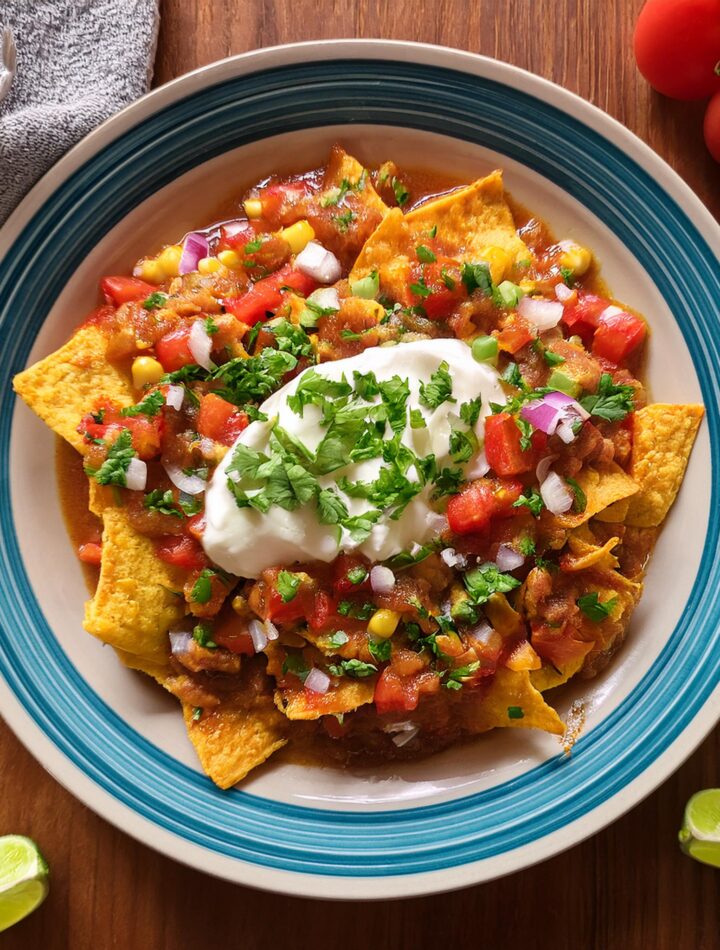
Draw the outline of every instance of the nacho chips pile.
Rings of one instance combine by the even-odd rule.
[[[187,730],[204,770],[221,788],[231,787],[289,742],[311,742],[321,758],[330,749],[382,759],[424,754],[466,736],[501,727],[537,728],[561,736],[565,726],[543,694],[570,679],[597,674],[619,648],[640,595],[648,556],[678,492],[704,410],[700,405],[649,404],[635,375],[646,331],[641,319],[606,299],[587,250],[555,242],[539,221],[515,219],[499,170],[463,187],[417,186],[390,161],[373,172],[336,146],[325,169],[281,181],[270,180],[247,193],[239,220],[198,234],[203,252],[188,262],[188,243],[169,246],[138,264],[134,277],[108,277],[102,284],[108,306],[79,328],[65,345],[15,377],[15,391],[52,430],[84,456],[92,511],[101,522],[101,537],[80,546],[83,558],[100,564],[97,585],[84,613],[86,631],[114,648],[123,664],[151,676],[180,700]],[[334,564],[276,565],[255,581],[229,575],[210,562],[201,546],[204,483],[269,394],[311,363],[351,357],[368,347],[455,336],[502,373],[507,396],[485,427],[485,445],[470,436],[458,469],[433,474],[438,514],[447,517],[433,542],[390,559],[394,587],[373,590],[367,559],[342,553]],[[336,288],[316,295],[318,277],[295,265],[310,240],[336,262],[322,282]],[[525,412],[551,393],[568,403],[552,427],[544,429]]]

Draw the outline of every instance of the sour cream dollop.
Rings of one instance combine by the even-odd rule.
[[[433,486],[428,484],[411,500],[397,521],[384,514],[361,543],[353,540],[345,529],[339,532],[337,526],[321,524],[313,501],[291,511],[273,505],[265,514],[250,507],[239,507],[228,485],[228,470],[239,442],[259,452],[269,453],[269,438],[275,421],[314,453],[324,435],[319,406],[305,405],[302,417],[289,408],[287,398],[295,393],[309,369],[268,398],[260,408],[269,419],[248,425],[216,470],[206,493],[206,528],[202,540],[207,555],[221,568],[237,576],[256,579],[265,568],[312,560],[333,561],[341,551],[361,553],[377,562],[435,538],[443,524],[444,501],[432,501]],[[380,383],[397,376],[409,382],[410,394],[407,402],[408,422],[400,440],[421,459],[433,452],[439,466],[471,468],[473,459],[459,467],[450,456],[451,429],[468,430],[459,419],[460,406],[481,396],[480,414],[474,430],[482,447],[485,417],[491,413],[490,403],[504,404],[506,400],[498,374],[490,365],[476,363],[466,342],[442,339],[371,348],[352,358],[321,364],[313,368],[321,376],[337,381],[343,377],[352,385],[355,372],[362,374],[373,372]],[[384,463],[381,457],[348,464],[328,474],[317,476],[321,488],[335,488],[342,475],[352,482],[373,482]],[[452,399],[431,410],[420,403],[420,383],[427,384],[445,361],[452,381]],[[342,496],[352,517],[376,507],[367,500]],[[408,413],[419,408],[427,427],[412,429]],[[410,469],[407,476],[415,482],[419,477]],[[388,441],[393,434],[388,427],[385,437]]]

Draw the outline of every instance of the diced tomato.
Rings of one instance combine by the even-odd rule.
[[[501,479],[483,478],[472,482],[459,494],[451,497],[448,503],[447,512],[449,526],[452,532],[459,535],[470,534],[484,530],[494,517],[506,517],[518,511],[512,507],[523,492],[523,486],[520,481],[513,479]]]
[[[220,230],[220,236],[217,248],[218,251],[231,249],[238,251],[255,238],[256,234],[255,230],[250,222],[237,222],[230,226],[222,226]]]
[[[101,543],[93,542],[87,542],[79,546],[78,551],[78,556],[81,561],[88,564],[99,566],[101,562],[102,551],[102,547]]]
[[[434,262],[412,268],[408,303],[422,306],[428,319],[441,319],[447,317],[467,295],[467,289],[462,280],[460,267],[457,262],[449,258],[441,257]],[[429,292],[427,295],[419,295],[410,288],[422,281]]]
[[[515,354],[534,339],[536,338],[537,332],[533,326],[525,319],[515,314],[508,318],[503,327],[497,335],[498,346],[503,350],[511,354]]]
[[[539,453],[548,442],[544,434],[536,430],[531,437],[531,445],[526,450],[521,447],[522,434],[513,416],[507,413],[501,413],[485,418],[485,450],[488,464],[497,475],[510,476],[530,471],[535,467]]]
[[[531,627],[531,643],[538,655],[560,669],[569,662],[585,656],[593,648],[593,643],[578,640],[574,638],[566,626],[560,627],[552,627],[547,624],[532,622]]]
[[[322,629],[338,617],[337,612],[337,600],[325,591],[321,590],[315,596],[313,604],[311,609],[307,616],[308,623],[310,628],[317,631]]]
[[[194,538],[187,535],[180,535],[176,536],[166,536],[156,542],[156,552],[159,558],[167,563],[189,571],[207,567],[210,563],[201,546]]]
[[[180,326],[167,333],[156,342],[155,348],[158,359],[166,372],[173,372],[185,366],[196,362],[189,348],[190,326]]]
[[[247,629],[247,621],[243,620],[234,610],[225,608],[214,623],[212,638],[214,642],[236,654],[254,655],[255,651],[252,639]]]
[[[190,574],[185,582],[183,592],[193,614],[199,617],[214,617],[221,609],[227,597],[229,590],[229,585],[227,581],[220,573],[212,571],[205,575],[210,586],[208,599],[198,601],[194,596],[195,585],[203,573],[201,569],[195,569]],[[203,596],[207,592],[203,591]]]
[[[303,585],[291,600],[284,602],[277,588],[277,581],[281,568],[271,568],[262,572],[262,579],[265,589],[265,614],[264,619],[269,619],[275,622],[283,623],[303,619],[309,611],[314,599],[314,592]]]
[[[200,435],[229,446],[233,444],[238,435],[247,427],[249,420],[247,414],[238,410],[236,406],[214,393],[208,393],[202,397],[197,422],[197,430]]]
[[[391,712],[407,712],[416,709],[419,699],[419,685],[415,677],[401,677],[390,668],[386,667],[381,674],[375,686],[374,701],[378,713],[383,714]]]
[[[572,305],[566,305],[563,312],[562,321],[573,333],[579,335],[587,343],[592,337],[600,316],[610,305],[610,301],[603,297],[593,294],[579,291],[577,295],[577,302]]]
[[[247,326],[252,326],[258,322],[265,319],[268,312],[274,313],[282,302],[283,289],[288,288],[294,290],[303,295],[311,293],[318,285],[314,279],[290,266],[286,265],[275,273],[257,282],[244,294],[223,300],[223,306],[239,320]]]
[[[624,311],[609,313],[601,316],[593,339],[592,350],[593,355],[616,364],[620,363],[642,344],[645,339],[647,330],[645,322],[635,315]]]
[[[343,594],[370,589],[369,564],[361,557],[343,553],[334,561],[334,575],[333,586],[336,593]],[[348,575],[356,570],[360,580],[356,583]]]
[[[205,511],[202,512],[190,518],[186,526],[188,531],[196,540],[201,541],[204,532],[206,527],[206,518]]]
[[[144,299],[157,291],[157,287],[134,277],[126,276],[106,276],[100,282],[100,288],[107,302],[119,306],[125,303]]]
[[[124,429],[131,431],[132,445],[140,458],[147,461],[157,456],[161,450],[164,422],[162,414],[152,417],[145,415],[123,417],[118,409],[110,403],[106,402],[99,406],[97,413],[102,410],[103,422],[96,422],[92,414],[88,414],[82,419],[77,431],[84,435],[87,440],[101,439],[110,444],[114,442]]]
[[[288,214],[299,202],[311,192],[310,182],[302,181],[295,182],[277,183],[271,184],[262,189],[259,194],[263,210],[262,218],[275,226],[289,223]]]

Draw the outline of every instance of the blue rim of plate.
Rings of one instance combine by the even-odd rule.
[[[635,780],[682,734],[720,681],[720,571],[717,490],[714,478],[706,539],[696,582],[679,622],[655,663],[627,699],[576,745],[571,766],[559,756],[489,790],[438,804],[387,811],[339,811],[279,803],[241,791],[220,792],[207,779],[151,744],[106,705],[71,664],[49,628],[27,579],[16,539],[8,476],[12,412],[11,378],[22,366],[54,301],[80,262],[107,232],[136,205],[187,170],[223,152],[267,136],[302,128],[366,123],[406,127],[440,133],[485,146],[538,172],[580,201],[621,239],[653,279],[681,328],[695,366],[707,410],[713,473],[717,471],[720,356],[715,325],[720,289],[720,270],[713,252],[685,212],[639,164],[592,128],[536,97],[493,80],[437,66],[378,59],[338,59],[284,66],[236,77],[187,96],[137,124],[95,154],[54,191],[26,225],[0,265],[0,365],[2,369],[0,428],[0,619],[2,627],[0,674],[27,714],[64,756],[108,794],[154,825],[214,853],[272,869],[353,878],[409,875],[458,867],[503,854],[548,836],[598,807]],[[12,314],[22,312],[23,322],[13,325]]]

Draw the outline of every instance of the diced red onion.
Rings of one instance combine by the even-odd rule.
[[[182,491],[194,496],[205,491],[207,486],[207,482],[196,475],[186,475],[181,468],[173,463],[163,463],[163,466],[168,476],[175,486]]]
[[[205,236],[196,232],[191,232],[185,238],[178,269],[180,276],[197,270],[198,262],[209,255],[209,244]]]
[[[562,281],[555,285],[555,293],[557,298],[561,303],[565,304],[572,298],[576,296],[576,291],[569,287]]]
[[[277,640],[279,636],[279,632],[277,628],[270,620],[266,620],[264,623],[265,630],[268,640],[272,641]]]
[[[233,221],[227,222],[222,225],[222,228],[226,236],[231,237],[241,233],[245,232],[249,235],[255,232],[247,220],[240,219]]]
[[[189,632],[183,631],[170,631],[169,636],[171,651],[174,656],[180,656],[187,653],[191,642],[193,638]]]
[[[554,515],[562,514],[568,511],[572,506],[574,499],[574,495],[564,480],[557,473],[550,471],[540,486],[540,493],[547,509]]]
[[[449,547],[441,551],[440,556],[443,562],[450,568],[457,567],[464,567],[468,561],[465,555],[457,553],[454,548]]]
[[[320,694],[325,694],[330,687],[331,681],[328,675],[323,671],[317,668],[312,668],[308,674],[304,682],[305,688],[313,692]]]
[[[378,593],[386,593],[394,588],[396,581],[395,575],[391,569],[382,565],[374,565],[370,572],[370,582],[373,592]]]
[[[553,328],[560,322],[563,314],[563,305],[558,301],[550,301],[543,299],[524,296],[519,302],[517,311],[519,315],[535,325],[540,332]]]
[[[529,401],[521,408],[520,416],[536,428],[552,436],[560,422],[572,422],[576,420],[585,420],[590,417],[586,410],[575,400],[570,395],[556,391],[545,394],[541,399]]]
[[[413,739],[419,733],[419,727],[415,726],[411,729],[413,730],[404,731],[393,736],[392,741],[398,747],[402,747]]]
[[[569,423],[563,421],[558,424],[556,431],[557,434],[565,444],[569,444],[575,440],[576,435],[572,427]]]
[[[295,259],[295,267],[322,284],[331,284],[339,280],[342,270],[340,263],[334,254],[315,241],[310,241]]]
[[[414,558],[423,550],[423,546],[418,543],[419,542],[414,542],[411,547],[409,552]]]
[[[147,482],[147,463],[137,458],[132,458],[129,463],[128,467],[125,474],[127,489],[134,491],[140,491],[145,489]]]
[[[511,571],[516,569],[523,565],[525,561],[525,557],[507,544],[501,544],[498,549],[495,561],[499,570],[503,572]]]
[[[177,385],[168,385],[165,394],[165,402],[169,407],[179,411],[181,409],[184,399],[185,391],[183,386]]]
[[[490,470],[490,466],[487,460],[484,448],[474,456],[465,472],[466,479],[473,479],[482,478]]]
[[[557,455],[548,455],[539,462],[536,468],[536,476],[539,483],[542,483],[547,475],[552,464],[558,457]]]
[[[402,722],[390,723],[385,726],[383,731],[389,734],[393,734],[393,742],[399,747],[404,745],[417,735],[419,727],[410,721],[400,721]]]
[[[196,320],[191,326],[188,341],[188,347],[193,358],[197,364],[208,371],[213,368],[213,364],[210,358],[212,347],[212,340],[206,329],[203,320]]]
[[[340,303],[337,289],[334,287],[323,287],[314,291],[306,298],[311,302],[324,309],[329,309],[340,310]]]
[[[262,652],[268,644],[268,637],[264,625],[258,619],[252,619],[248,626],[248,631],[252,639],[254,649],[256,653]]]

